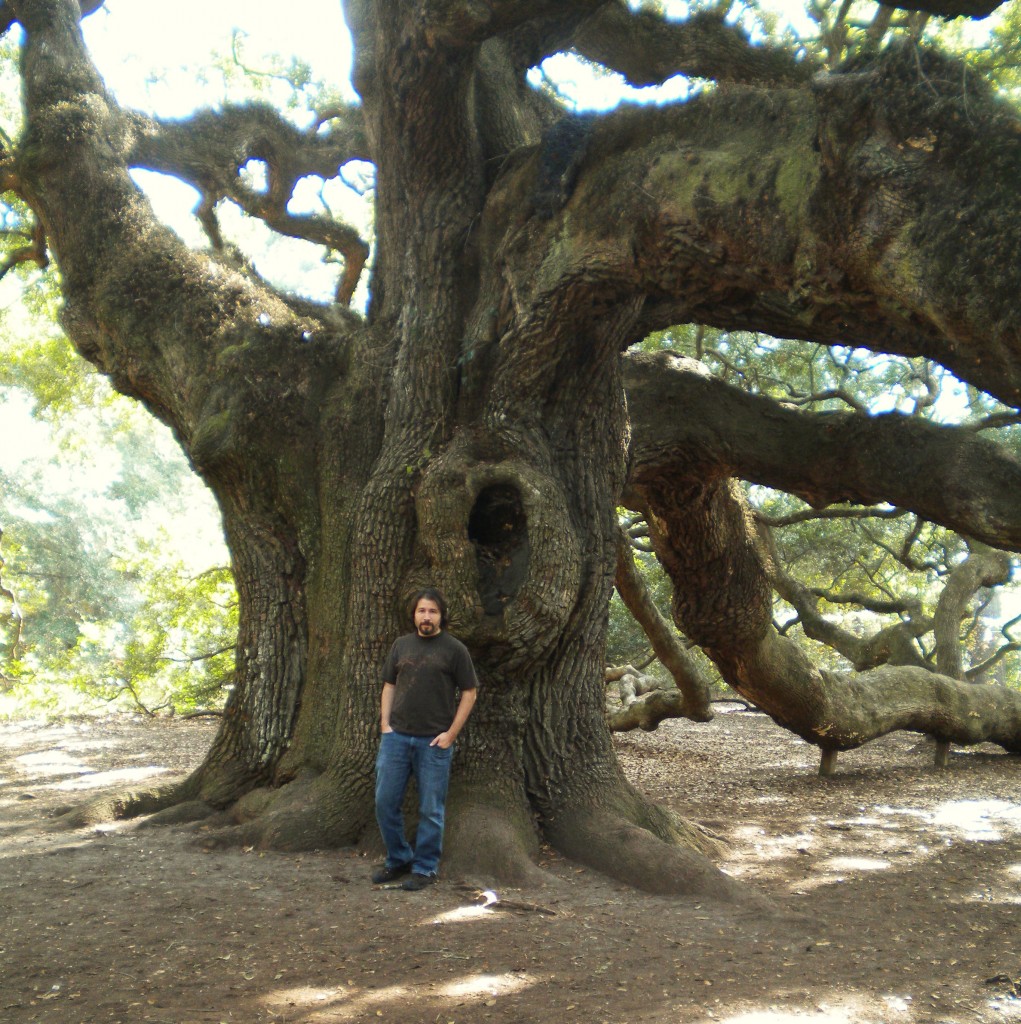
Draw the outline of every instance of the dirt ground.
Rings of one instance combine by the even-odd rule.
[[[667,722],[655,733],[618,737],[620,756],[637,787],[724,835],[732,846],[720,865],[770,901],[775,911],[645,895],[547,853],[551,884],[539,890],[498,890],[483,907],[474,892],[450,877],[422,894],[371,886],[372,858],[349,851],[286,855],[244,850],[204,851],[196,827],[147,829],[128,823],[59,834],[45,829],[53,809],[98,792],[184,771],[198,760],[212,736],[213,725],[107,719],[93,723],[0,725],[0,1022],[327,1023],[331,1022],[667,1024],[710,1021],[738,1024],[1021,1021],[1021,763],[992,747],[956,752],[942,772],[913,736],[891,736],[841,757],[835,776],[819,778],[817,752],[759,715],[733,711],[707,725]]]

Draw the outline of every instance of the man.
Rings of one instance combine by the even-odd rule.
[[[416,892],[434,883],[442,848],[446,796],[454,743],[469,716],[476,700],[477,678],[467,647],[446,632],[447,616],[446,603],[437,589],[425,588],[416,594],[411,603],[414,632],[397,638],[384,664],[381,704],[381,740],[376,765],[376,815],[387,853],[385,864],[373,874],[372,881],[378,885],[406,876],[401,888]],[[419,797],[419,818],[414,851],[405,839],[402,803],[411,775],[416,779]]]

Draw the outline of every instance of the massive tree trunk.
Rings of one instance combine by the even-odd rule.
[[[447,863],[451,868],[527,878],[540,834],[570,856],[653,890],[731,894],[731,883],[691,850],[680,824],[628,786],[615,760],[604,716],[603,656],[618,540],[615,506],[627,483],[651,512],[657,549],[675,578],[679,619],[738,687],[790,727],[842,747],[865,735],[865,726],[795,717],[777,691],[777,665],[793,657],[769,637],[769,590],[741,507],[721,481],[700,485],[676,466],[643,459],[642,419],[629,424],[621,353],[651,329],[690,319],[936,358],[1010,402],[1021,395],[1020,339],[1012,310],[1021,259],[1001,225],[1016,215],[1015,172],[1021,161],[1016,123],[979,90],[958,103],[959,70],[912,54],[809,83],[810,67],[745,41],[714,17],[668,27],[643,17],[640,27],[659,56],[643,66],[622,4],[349,1],[361,108],[348,109],[325,137],[295,139],[260,108],[203,115],[192,133],[119,111],[83,49],[74,0],[12,0],[24,32],[25,132],[7,176],[39,216],[61,269],[67,331],[82,354],[169,425],[221,504],[242,609],[236,684],[210,755],[191,780],[164,799],[230,809],[245,841],[293,849],[355,842],[373,832],[371,790],[378,726],[379,668],[392,638],[407,627],[405,598],[425,582],[445,590],[455,632],[471,647],[483,688],[454,764]],[[376,246],[368,316],[284,299],[224,254],[192,253],[157,222],[128,175],[129,165],[160,165],[293,230],[280,184],[366,154],[376,163]],[[740,84],[675,109],[627,108],[599,122],[565,116],[525,84],[524,72],[550,53],[573,46],[626,66],[633,78],[663,78],[677,54]],[[316,232],[347,258],[338,296],[349,298],[366,252],[356,237]],[[254,155],[271,166],[265,197],[219,183]],[[962,141],[976,147],[997,132],[996,159],[957,167]],[[946,247],[962,248],[975,269],[964,290]],[[1014,748],[1021,730],[1008,718],[984,734]],[[922,192],[931,203],[970,214],[947,225],[919,205]],[[982,535],[1021,537],[1008,509]],[[207,150],[217,124],[229,129],[230,153],[218,158]],[[917,716],[898,726],[963,735]],[[946,132],[947,150],[912,141]],[[955,523],[976,518],[968,502],[957,502]],[[211,201],[202,216],[216,236]]]

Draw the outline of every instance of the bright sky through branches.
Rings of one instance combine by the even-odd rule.
[[[342,87],[348,82],[351,58],[350,39],[343,19],[340,0],[293,0],[283,8],[266,0],[174,0],[173,4],[156,0],[107,0],[105,7],[83,22],[89,50],[108,84],[123,104],[143,108],[156,107],[160,116],[185,116],[198,106],[216,104],[222,85],[216,75],[206,76],[197,70],[210,63],[212,54],[229,55],[234,28],[245,33],[244,54],[257,69],[260,57],[267,54],[296,55],[313,67],[314,74]],[[145,88],[154,73],[165,73],[165,83]]]

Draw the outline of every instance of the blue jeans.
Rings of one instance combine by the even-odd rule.
[[[442,848],[445,807],[453,748],[444,749],[429,745],[435,737],[412,735],[393,731],[382,734],[376,764],[376,816],[387,853],[386,866],[392,868],[410,864],[414,873],[425,875],[436,875]],[[413,850],[405,838],[402,805],[411,775],[415,776],[419,797],[417,838]]]

